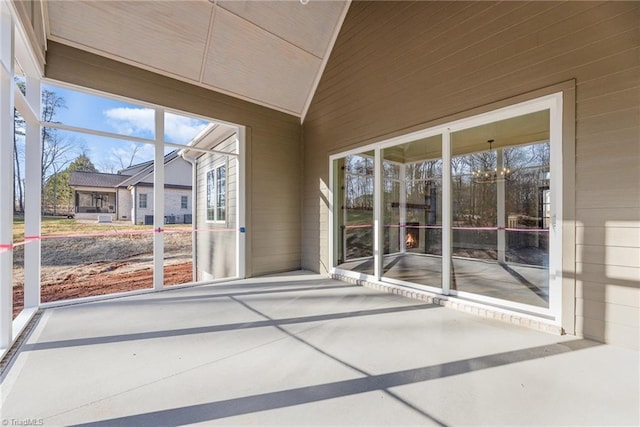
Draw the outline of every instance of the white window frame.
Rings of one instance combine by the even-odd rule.
[[[508,106],[379,142],[331,155],[329,159],[330,193],[328,241],[329,247],[330,273],[357,279],[364,279],[373,283],[398,285],[438,295],[443,295],[451,299],[459,299],[517,313],[526,318],[545,321],[560,326],[562,321],[562,233],[563,148],[562,133],[563,95],[561,91],[552,94]],[[451,214],[451,134],[458,131],[543,110],[550,110],[550,133],[549,138],[551,153],[551,221],[549,241],[549,308],[543,308],[450,289],[450,264],[452,249]],[[443,254],[442,277],[442,288],[414,284],[382,277],[382,253],[379,249],[380,236],[383,230],[380,205],[382,198],[381,182],[382,178],[381,151],[386,148],[429,137],[442,134],[443,188],[442,213],[443,223],[442,250]],[[360,154],[371,151],[375,152],[376,159],[374,195],[374,274],[370,275],[348,270],[341,269],[336,266],[336,226],[334,206],[334,188],[336,176],[334,169],[334,162],[349,155]]]
[[[188,208],[188,196],[184,195],[181,195],[180,198],[181,209],[183,210],[187,210]]]
[[[141,209],[148,209],[148,194],[146,193],[138,193],[138,208]],[[142,206],[143,204],[143,199],[144,201],[144,206]]]
[[[228,216],[228,205],[227,201],[228,191],[228,162],[224,161],[216,164],[206,172],[206,222],[211,223],[226,224]],[[218,171],[224,167],[225,175],[224,189],[225,197],[224,210],[225,214],[223,220],[218,217],[220,205],[218,207]],[[210,196],[209,177],[211,173],[213,177],[213,192]],[[211,208],[213,211],[213,217],[211,220],[208,213]],[[211,207],[209,204],[211,199],[213,203]]]

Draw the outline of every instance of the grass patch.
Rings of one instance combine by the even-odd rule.
[[[67,235],[101,233],[131,231],[152,230],[154,226],[148,225],[136,225],[127,221],[107,223],[98,223],[95,221],[85,221],[73,219],[68,219],[64,217],[41,217],[41,235]],[[14,215],[13,222],[13,241],[16,243],[24,240],[24,216]],[[166,228],[190,228],[192,224],[170,224],[163,226]]]

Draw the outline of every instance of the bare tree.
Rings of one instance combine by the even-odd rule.
[[[44,189],[47,179],[52,175],[63,169],[71,160],[67,158],[72,149],[72,145],[59,135],[58,130],[46,126],[42,128],[41,139],[42,148],[41,167],[41,188]],[[57,112],[62,108],[66,108],[66,101],[53,90],[43,89],[41,97],[42,119],[45,122],[57,123],[55,120]],[[46,204],[42,203],[43,211]],[[43,192],[43,203],[44,201],[44,190]]]
[[[20,148],[18,144],[19,138],[23,138],[25,135],[25,125],[24,120],[18,112],[17,110],[14,110],[14,155],[15,167],[14,178],[15,184],[14,186],[18,193],[17,195],[18,209],[19,212],[24,212],[24,197],[23,182],[20,157]]]
[[[14,153],[15,169],[14,176],[14,189],[17,189],[18,195],[17,193],[18,211],[20,212],[24,212],[24,197],[23,182],[20,157],[20,152],[18,140],[25,137],[25,128],[26,124],[24,119],[20,114],[17,109],[14,108]],[[25,86],[24,82],[17,82],[17,86],[24,95],[25,91]],[[15,203],[14,208],[15,210]]]
[[[129,162],[125,162],[126,159],[123,158],[123,155],[119,155],[118,159],[120,163],[121,169],[124,169],[132,166],[134,163],[135,158],[141,146],[140,144],[135,144],[134,146],[133,144],[133,149],[130,154],[128,161]]]

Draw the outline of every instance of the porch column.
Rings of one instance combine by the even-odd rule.
[[[0,348],[8,348],[12,341],[13,279],[12,275],[13,253],[14,172],[13,146],[14,130],[14,85],[13,81],[14,67],[14,28],[11,15],[5,3],[3,1],[0,5],[0,187],[4,189],[0,193]]]
[[[42,151],[40,138],[41,128],[39,124],[27,121],[26,128],[25,149],[26,153],[25,164],[25,236],[39,236],[41,231],[41,159]],[[24,308],[37,308],[40,303],[41,258],[41,240],[27,242],[24,248],[25,253],[24,260]],[[27,101],[36,116],[40,118],[41,110],[41,93],[40,80],[32,77],[27,77],[26,86],[26,95]]]
[[[153,281],[153,286],[155,290],[159,290],[163,288],[164,272],[164,237],[163,233],[164,223],[164,125],[164,110],[159,108],[155,110],[155,147],[154,170],[154,199],[153,203],[154,209],[154,236],[153,240],[154,258]]]

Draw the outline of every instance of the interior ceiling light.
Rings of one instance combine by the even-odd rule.
[[[510,180],[510,176],[511,172],[509,168],[503,166],[499,171],[497,167],[495,168],[482,170],[480,169],[472,171],[473,182],[480,184],[491,184],[502,181],[506,181]],[[495,140],[491,139],[487,141],[489,144],[489,154],[492,150],[492,144]]]
[[[303,5],[307,5],[309,1],[310,0],[300,0],[300,3]]]

